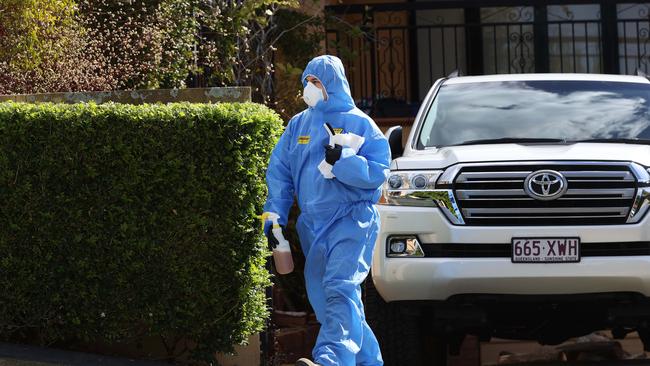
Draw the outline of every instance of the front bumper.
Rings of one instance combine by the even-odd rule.
[[[373,258],[373,282],[385,301],[435,300],[445,300],[454,295],[473,294],[554,295],[617,292],[635,292],[650,297],[650,255],[585,257],[578,263],[541,264],[537,263],[511,263],[510,257],[496,258],[387,258],[386,253],[386,239],[392,235],[416,234],[422,243],[502,244],[510,242],[513,237],[580,237],[582,243],[650,242],[650,220],[647,215],[639,224],[596,226],[565,226],[547,227],[517,226],[509,227],[453,226],[438,208],[433,208],[379,205],[381,228]]]

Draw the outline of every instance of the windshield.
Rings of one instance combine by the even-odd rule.
[[[513,139],[557,139],[571,141],[593,139],[650,139],[650,84],[596,81],[510,81],[506,82],[483,82],[443,85],[428,112],[418,140],[418,148],[450,146],[476,140]]]

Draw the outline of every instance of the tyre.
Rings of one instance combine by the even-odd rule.
[[[385,366],[446,366],[447,344],[439,337],[435,337],[430,330],[431,323],[423,316],[419,307],[400,303],[386,303],[375,288],[370,274],[363,285],[363,297],[366,319],[378,339]]]

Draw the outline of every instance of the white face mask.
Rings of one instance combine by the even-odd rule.
[[[319,101],[324,100],[323,91],[314,85],[316,84],[309,81],[304,89],[303,95],[303,99],[307,105],[311,107],[315,107]]]

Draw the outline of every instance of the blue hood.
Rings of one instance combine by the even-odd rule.
[[[345,76],[344,66],[339,58],[331,55],[317,56],[309,62],[303,73],[302,78],[303,87],[307,86],[306,77],[311,75],[319,79],[324,86],[328,95],[328,99],[320,102],[314,107],[315,110],[323,112],[339,112],[348,111],[354,108],[355,106],[350,90],[349,84]]]
[[[370,205],[375,204],[381,195],[381,187],[389,170],[390,150],[386,138],[370,117],[354,106],[342,64],[338,58],[330,56],[320,56],[311,61],[306,68],[303,77],[312,75],[320,80],[328,91],[328,101],[320,101],[315,107],[304,110],[292,118],[273,151],[266,174],[268,189],[268,194],[264,212],[274,212],[280,215],[280,224],[286,225],[289,211],[296,196],[302,214],[328,217],[341,206],[352,207],[361,202]],[[330,135],[323,125],[327,122],[340,133],[352,133],[364,137],[365,141],[358,152],[344,145],[340,158],[331,168],[336,179],[326,179],[318,168],[325,158],[325,145],[329,143]],[[350,366],[355,363],[343,363]]]

